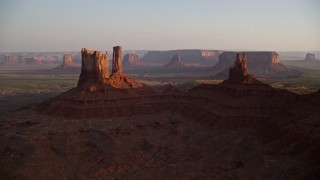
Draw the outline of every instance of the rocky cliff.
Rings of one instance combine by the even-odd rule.
[[[138,55],[132,53],[128,53],[130,54],[126,54],[124,57],[123,62],[123,67],[135,67],[144,66],[144,64],[143,63],[139,61],[139,59]]]
[[[296,70],[291,69],[287,67],[280,63],[280,59],[278,54],[275,52],[247,52],[246,54],[246,58],[247,68],[248,72],[257,76],[262,77],[291,77],[300,76],[302,73]],[[223,53],[219,55],[219,60],[217,64],[211,70],[217,73],[218,73],[215,77],[219,79],[226,79],[228,75],[228,69],[233,66],[234,60],[235,59],[236,59],[237,52],[223,52]]]
[[[179,68],[192,67],[190,66],[189,66],[181,62],[180,55],[173,55],[168,63],[163,66],[163,67],[172,68]]]

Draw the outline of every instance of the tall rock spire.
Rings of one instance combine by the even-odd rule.
[[[242,83],[248,80],[248,78],[250,78],[247,72],[246,59],[246,55],[244,52],[241,57],[240,53],[237,53],[236,60],[233,67],[229,69],[229,77],[228,81],[230,82],[237,83]]]
[[[113,60],[112,73],[117,73],[122,74],[122,47],[120,46],[117,46],[113,47]]]

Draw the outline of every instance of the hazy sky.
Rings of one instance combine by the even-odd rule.
[[[237,49],[254,50],[320,50],[320,0],[314,0],[178,0],[104,0],[98,1],[88,0],[0,0],[0,51],[79,51],[83,47],[100,50],[111,50],[112,46],[121,45],[125,49],[144,49],[148,50],[155,49],[163,50],[174,49],[210,49],[233,50]]]

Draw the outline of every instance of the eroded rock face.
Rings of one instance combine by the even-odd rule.
[[[124,57],[123,62],[123,67],[136,67],[145,65],[143,63],[139,61],[139,59],[138,55],[130,53],[128,55],[127,53]]]
[[[109,76],[109,71],[108,56],[107,54],[103,54],[98,51],[86,50],[88,49],[84,48],[81,50],[82,56],[82,65],[80,77],[78,83],[78,87],[83,85],[86,84],[93,84],[104,83],[108,82]]]
[[[248,72],[255,75],[255,76],[268,77],[291,77],[300,76],[302,73],[299,71],[291,69],[287,67],[280,63],[280,59],[278,53],[274,52],[246,52],[246,58],[247,68]],[[220,74],[217,78],[226,79],[228,75],[228,69],[233,66],[234,60],[235,59],[236,59],[237,52],[223,52],[223,53],[219,55],[219,60],[217,64],[211,69],[216,72],[221,72],[227,69],[224,73]]]
[[[122,47],[120,46],[117,46],[113,47],[113,60],[112,73],[117,73],[122,74]]]
[[[66,69],[71,68],[76,66],[73,62],[73,56],[70,54],[65,54],[63,57],[63,63],[59,66],[55,68],[58,69]]]
[[[173,55],[169,63],[163,66],[165,67],[180,68],[187,67],[189,66],[181,62],[180,55],[174,54],[176,55]]]

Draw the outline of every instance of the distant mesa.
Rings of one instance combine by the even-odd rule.
[[[283,63],[285,63],[289,65],[297,67],[310,69],[311,68],[320,67],[320,60],[315,57],[317,56],[313,53],[306,53],[305,58],[301,60],[288,60]]]
[[[306,62],[313,62],[320,63],[320,62],[317,58],[316,60],[315,54],[311,53],[307,53],[306,56],[307,57],[303,60]]]
[[[280,59],[278,53],[274,52],[246,52],[246,58],[247,68],[248,72],[256,76],[261,77],[294,77],[301,76],[302,73],[299,71],[291,69],[287,67],[280,63]],[[219,62],[211,69],[215,72],[219,72],[215,76],[216,79],[227,79],[229,70],[232,66],[237,55],[237,52],[224,52],[219,55]]]
[[[1,64],[1,65],[5,65],[9,66],[10,65],[14,65],[25,64],[25,60],[24,56],[8,56],[7,54]]]
[[[0,65],[6,66],[25,65],[45,64],[57,64],[58,62],[58,57],[53,56],[37,55],[16,55],[12,54],[14,55],[6,55],[1,58],[2,59],[2,63],[1,61]]]
[[[213,65],[217,62],[220,51],[216,50],[172,50],[168,51],[148,51],[145,56],[140,61],[146,64],[163,64],[169,60],[173,55],[178,54],[180,55],[181,60],[185,63],[190,64]]]
[[[129,53],[125,55],[123,61],[123,67],[139,67],[144,66],[144,63],[140,62],[138,55],[131,53]]]
[[[192,66],[184,64],[185,63],[182,63],[179,55],[176,54],[172,56],[170,61],[168,61],[170,62],[166,64],[162,67],[171,68],[181,68],[192,67]]]
[[[76,66],[73,62],[73,56],[70,54],[65,54],[63,57],[63,63],[54,69],[67,69],[76,67]]]

